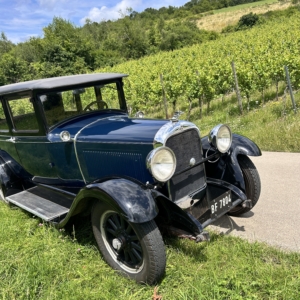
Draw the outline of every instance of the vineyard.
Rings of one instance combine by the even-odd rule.
[[[300,12],[296,7],[290,17],[281,17],[248,30],[231,33],[215,41],[209,41],[201,44],[170,52],[162,52],[156,55],[143,58],[135,61],[131,61],[112,67],[108,67],[99,71],[126,73],[130,75],[125,82],[125,90],[128,102],[132,110],[133,115],[138,109],[155,117],[166,117],[163,102],[163,89],[166,96],[168,108],[168,116],[172,116],[174,111],[181,110],[186,113],[185,118],[189,117],[192,109],[193,118],[201,119],[204,108],[207,114],[214,100],[222,98],[233,93],[235,85],[231,62],[234,62],[243,101],[244,110],[249,111],[258,105],[263,105],[265,101],[265,92],[272,86],[276,91],[276,98],[285,89],[279,88],[285,80],[284,65],[288,66],[294,89],[298,89],[300,85],[300,35],[299,31],[300,21]],[[253,92],[260,92],[259,100],[252,100]],[[164,75],[161,81],[160,74]]]

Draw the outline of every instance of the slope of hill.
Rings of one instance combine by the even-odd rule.
[[[200,18],[197,22],[198,28],[210,31],[214,31],[221,32],[225,27],[236,24],[242,16],[247,14],[251,12],[257,14],[263,14],[269,11],[273,11],[282,10],[286,9],[291,6],[291,2],[287,1],[283,2],[279,2],[276,0],[265,0],[267,1],[262,1],[246,4],[236,6],[217,10],[212,13],[213,14],[206,15]]]

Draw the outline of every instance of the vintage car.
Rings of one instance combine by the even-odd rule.
[[[90,214],[94,236],[105,261],[113,268],[138,282],[153,284],[160,280],[165,271],[166,257],[162,233],[188,238],[197,242],[208,240],[210,235],[203,229],[225,214],[239,215],[249,211],[258,201],[261,187],[259,174],[248,156],[260,156],[261,152],[257,145],[245,137],[231,133],[229,126],[220,124],[213,128],[209,135],[201,138],[199,128],[194,124],[174,117],[169,120],[129,117],[123,87],[125,74],[103,73],[58,77],[17,83],[0,87],[1,106],[0,111],[0,197],[7,203],[15,205],[52,224],[58,228],[64,227],[74,215],[79,218]]]

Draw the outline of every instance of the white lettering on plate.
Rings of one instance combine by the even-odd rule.
[[[214,214],[218,211],[218,208],[222,209],[224,207],[230,203],[231,203],[231,195],[229,195],[219,200],[219,207],[217,202],[212,205],[211,206],[211,213]]]

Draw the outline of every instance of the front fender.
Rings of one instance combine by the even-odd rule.
[[[243,136],[236,134],[232,134],[232,144],[227,154],[222,155],[218,161],[214,163],[207,162],[205,163],[206,173],[208,177],[219,179],[226,181],[236,186],[244,192],[245,192],[245,183],[240,166],[238,162],[238,155],[257,156],[262,156],[261,151],[255,143],[249,139]],[[208,141],[208,136],[202,138],[202,144],[204,155],[212,148]]]
[[[92,183],[83,188],[76,197],[68,214],[59,226],[62,227],[67,223],[71,216],[77,214],[79,209],[91,204],[91,202],[96,200],[103,201],[110,205],[114,209],[124,216],[129,222],[136,223],[141,223],[149,221],[155,218],[158,213],[158,209],[152,195],[151,191],[141,184],[139,184],[128,179],[120,178],[115,178],[113,179],[109,179],[105,181]]]

